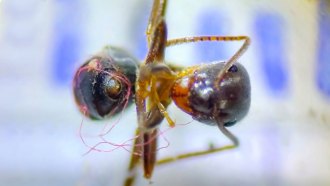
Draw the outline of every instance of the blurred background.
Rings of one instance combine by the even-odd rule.
[[[249,71],[252,89],[252,103],[249,114],[243,121],[229,129],[240,139],[241,144],[238,149],[156,167],[151,185],[203,185],[207,186],[230,185],[330,185],[330,2],[326,0],[297,0],[285,1],[247,0],[243,1],[207,0],[203,1],[169,0],[166,18],[169,31],[168,38],[174,38],[199,35],[249,35],[253,42],[240,61]],[[79,129],[82,122],[83,129],[81,133],[88,145],[92,146],[101,140],[96,137],[105,125],[118,124],[106,137],[113,142],[120,143],[132,137],[136,126],[136,113],[133,105],[120,117],[102,122],[94,122],[83,117],[75,104],[72,93],[72,80],[75,70],[87,59],[107,45],[117,46],[125,49],[142,61],[146,53],[145,29],[152,4],[152,0],[115,0],[109,1],[65,0],[0,0],[0,178],[0,185],[120,185],[125,178],[130,154],[121,148],[111,152],[94,152],[84,155],[89,149],[80,139]],[[159,157],[206,149],[210,143],[221,146],[230,143],[217,129],[193,121],[190,117],[171,105],[168,111],[178,124],[192,122],[185,126],[180,126],[168,131],[164,135],[170,143],[170,147],[159,150]],[[189,65],[229,59],[242,43],[234,43],[205,43],[185,45],[169,48],[166,52],[166,60],[185,65]],[[137,185],[150,185],[140,174]],[[99,146],[104,150],[112,150],[112,145]],[[166,145],[166,141],[162,138],[159,145]],[[165,121],[163,131],[167,128]]]

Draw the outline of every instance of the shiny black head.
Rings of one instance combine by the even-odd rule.
[[[112,116],[121,111],[129,104],[131,103],[135,92],[134,85],[135,85],[138,62],[124,51],[120,49],[107,46],[101,54],[93,57],[80,67],[75,74],[73,87],[75,99],[81,111],[87,116],[93,119],[102,119],[106,117]]]
[[[214,125],[220,120],[225,126],[232,126],[246,115],[250,106],[251,96],[250,83],[248,74],[244,67],[240,63],[235,63],[225,74],[220,82],[220,85],[216,85],[215,83],[219,82],[217,78],[218,74],[223,67],[225,63],[215,63],[201,68],[194,74],[194,81],[190,88],[190,94],[189,98],[190,106],[193,111],[193,118],[199,121],[207,124]]]

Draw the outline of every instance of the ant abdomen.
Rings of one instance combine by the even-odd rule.
[[[206,124],[213,125],[217,124],[219,120],[226,126],[230,126],[234,124],[245,116],[249,110],[251,98],[250,96],[251,92],[249,76],[245,68],[240,63],[235,63],[223,76],[221,81],[218,80],[218,76],[225,63],[221,62],[220,62],[194,67],[189,70],[185,70],[183,75],[175,81],[171,92],[171,96],[177,106],[182,110],[190,115],[196,120]],[[215,84],[220,81],[220,86]]]
[[[105,47],[103,51],[99,55],[95,55],[81,66],[77,71],[74,78],[74,95],[81,112],[92,119],[102,119],[106,117],[112,116],[121,111],[128,105],[132,103],[133,97],[135,90],[134,86],[136,79],[136,74],[138,66],[138,61],[132,57],[125,51],[114,47]]]

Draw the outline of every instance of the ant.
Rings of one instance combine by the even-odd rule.
[[[187,37],[167,40],[167,28],[165,18],[167,0],[154,0],[146,32],[149,51],[142,65],[137,60],[122,49],[108,46],[99,54],[94,56],[82,65],[75,74],[73,87],[75,99],[80,109],[87,117],[98,120],[111,117],[124,110],[126,106],[135,102],[137,111],[138,125],[134,142],[133,151],[128,169],[129,173],[124,183],[125,186],[132,186],[136,178],[136,168],[142,161],[145,179],[151,179],[155,165],[169,163],[177,160],[204,155],[234,148],[239,145],[238,139],[225,128],[233,125],[247,114],[250,106],[251,95],[249,75],[243,66],[235,61],[246,51],[250,43],[250,38],[246,36],[207,36]],[[188,153],[156,161],[157,141],[160,124],[165,117],[170,127],[175,127],[175,123],[168,114],[167,109],[172,100],[182,110],[193,117],[193,119],[205,124],[218,127],[222,133],[232,141],[232,145],[216,148],[211,148],[203,151]],[[183,68],[170,65],[165,63],[165,48],[192,42],[206,42],[245,41],[239,50],[226,62],[216,62]]]

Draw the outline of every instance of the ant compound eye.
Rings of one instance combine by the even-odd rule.
[[[73,88],[75,99],[81,112],[92,119],[101,119],[112,116],[124,110],[127,105],[131,104],[135,93],[134,87],[136,79],[136,74],[138,66],[138,62],[124,51],[113,47],[107,47],[102,55],[96,56],[89,60],[77,70],[74,79],[74,84]]]
[[[229,69],[228,71],[231,72],[237,72],[238,71],[238,67],[236,65],[232,65]]]
[[[105,89],[106,93],[110,98],[115,99],[119,97],[122,92],[122,87],[121,82],[120,82],[117,80],[113,78],[109,78],[109,79],[106,83]]]

